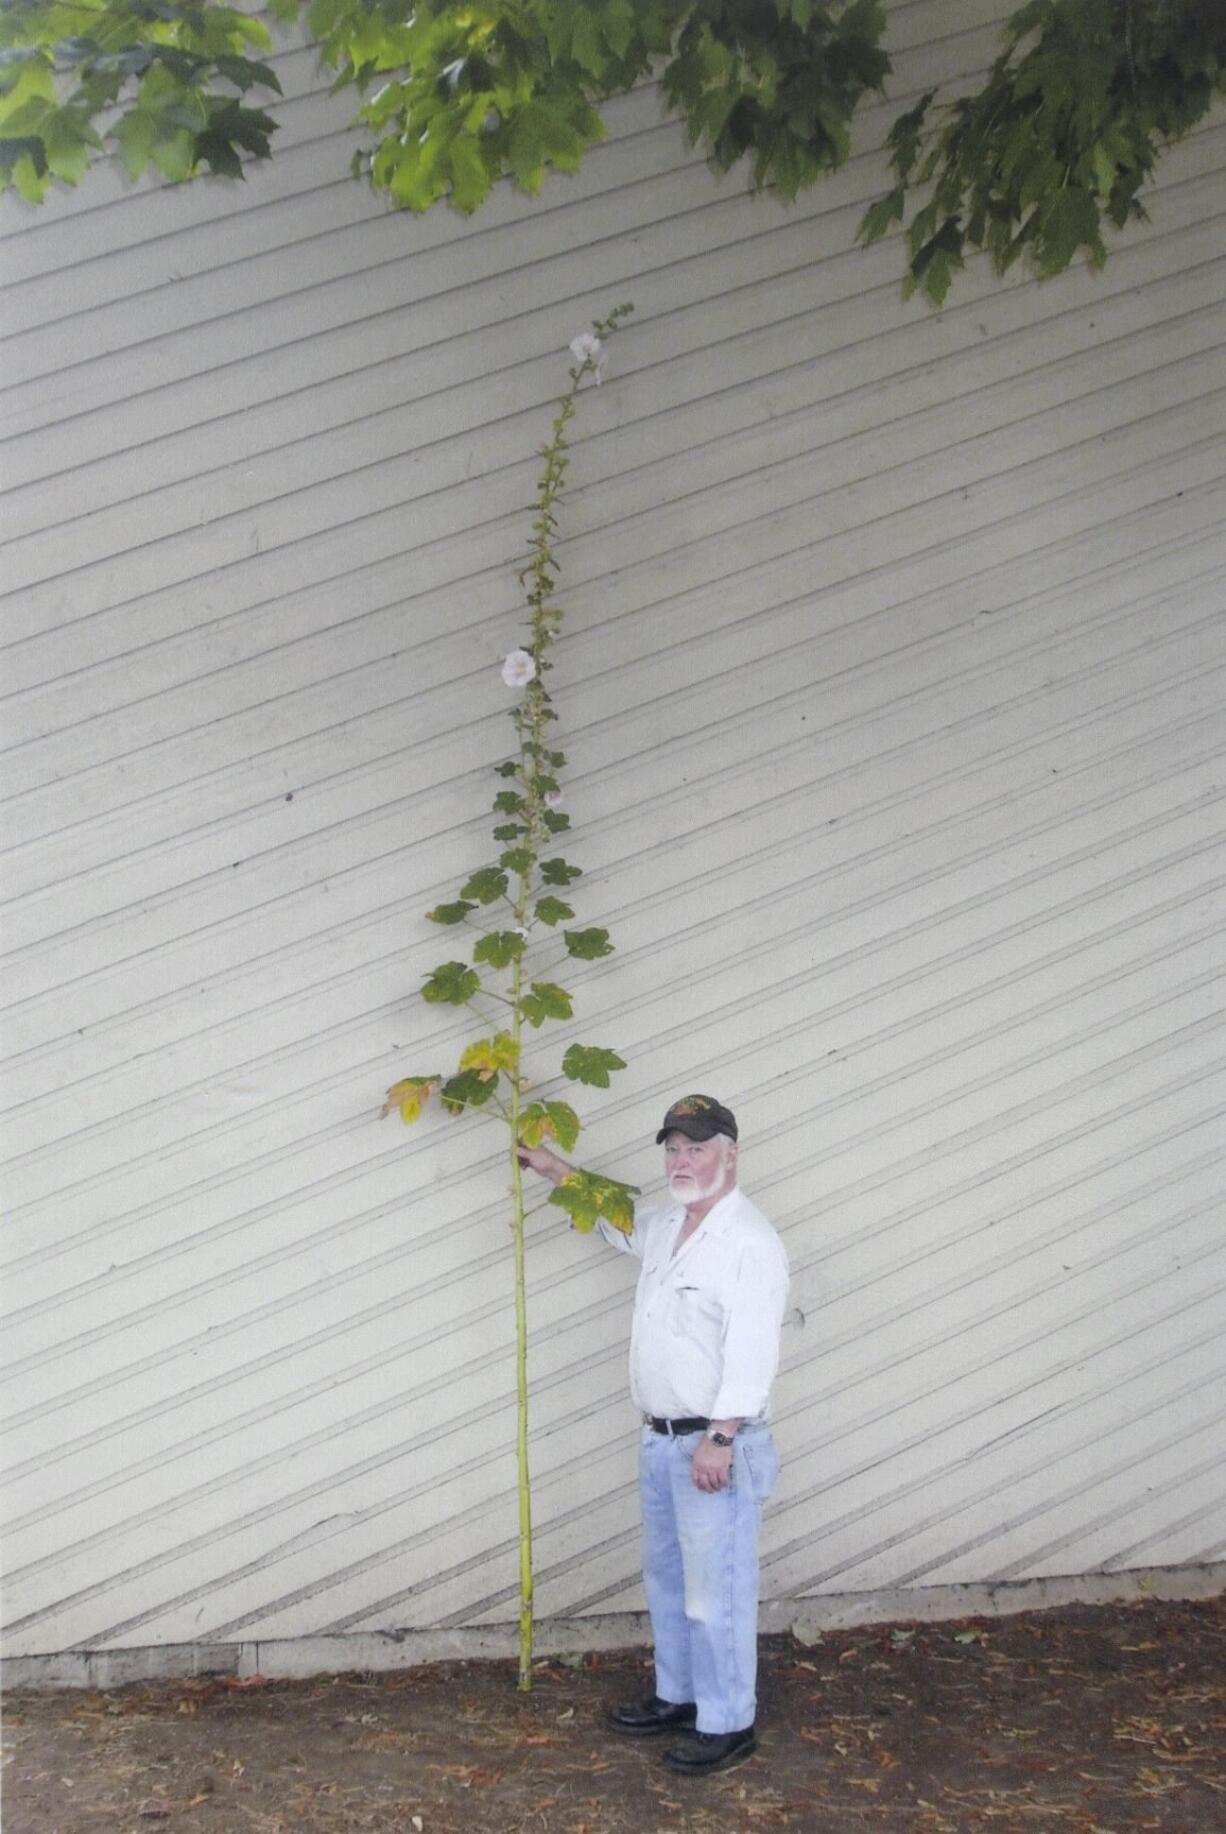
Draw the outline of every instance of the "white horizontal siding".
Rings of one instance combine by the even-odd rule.
[[[588,1114],[590,1159],[650,1183],[656,1116],[679,1085],[717,1087],[743,1116],[747,1184],[784,1231],[796,1273],[777,1408],[788,1470],[765,1532],[770,1597],[1208,1561],[1226,1540],[1221,1480],[1223,1002],[1226,361],[1220,117],[1162,160],[1149,209],[1099,274],[999,284],[976,262],[942,314],[898,302],[898,246],[854,249],[854,223],[883,178],[869,151],[791,212],[710,177],[648,87],[610,109],[610,141],[533,205],[503,190],[476,220],[395,218],[345,180],[347,98],[326,95],[305,52],[282,52],[284,140],[246,185],[128,191],[112,174],[34,214],[9,203],[4,292],[6,1052],[6,1543],[13,1652],[499,1621],[515,1615],[512,1329],[499,1145],[481,1126],[375,1124],[381,1089],[405,1069],[448,1060],[467,1027],[413,997],[448,945],[420,916],[484,856],[488,769],[508,742],[497,659],[519,630],[515,581],[536,461],[570,334],[618,298],[637,302],[604,389],[584,400],[562,551],[569,630],[558,661],[584,919],[610,923],[618,955],[575,970],[576,1036],[616,1044],[632,1068]],[[623,1396],[628,1270],[540,1215],[531,1232],[538,1606],[546,1616],[638,1606],[632,1421]],[[893,8],[897,98],[864,123],[868,147],[915,88],[984,67],[1002,6]]]

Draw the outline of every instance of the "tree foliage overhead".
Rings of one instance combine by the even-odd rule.
[[[115,153],[133,179],[153,168],[165,178],[180,181],[203,169],[240,177],[242,153],[266,158],[276,124],[266,112],[245,106],[241,98],[256,85],[280,93],[275,72],[250,54],[271,47],[268,26],[232,7],[207,0],[4,0],[0,4],[0,185],[10,185],[29,201],[40,202],[54,181],[75,186],[99,156]]]
[[[415,0],[271,0],[269,15],[286,24],[302,15],[326,65],[363,95],[357,117],[372,139],[355,164],[398,205],[422,211],[442,199],[471,213],[504,176],[534,194],[550,168],[572,172],[603,132],[598,105],[650,74],[720,171],[748,158],[755,183],[790,199],[847,160],[852,117],[868,92],[883,93],[889,73],[883,0]],[[1139,195],[1164,148],[1198,123],[1226,90],[1226,0],[1031,0],[1007,22],[1002,51],[979,91],[946,103],[930,92],[897,119],[887,139],[895,183],[859,227],[865,242],[903,225],[908,254],[907,287],[939,303],[969,250],[984,249],[999,273],[1025,254],[1041,276],[1061,271],[1081,250],[1096,264],[1106,258],[1105,228],[1144,214]],[[219,0],[0,0],[0,182],[39,202],[53,183],[77,184],[96,158],[115,153],[133,178],[150,169],[176,180],[200,170],[240,176],[244,157],[266,157],[275,122],[244,99],[252,87],[276,89],[266,24]]]
[[[1103,228],[1146,216],[1138,194],[1151,175],[1162,149],[1188,132],[1226,89],[1226,0],[1032,0],[1009,19],[1003,49],[979,91],[937,111],[932,91],[894,124],[888,142],[896,185],[865,217],[859,233],[871,242],[904,217],[909,189],[926,194],[907,226],[908,294],[919,287],[939,303],[968,247],[986,249],[1000,274],[1025,253],[1041,278],[1060,272],[1082,248],[1096,267],[1107,259]]]

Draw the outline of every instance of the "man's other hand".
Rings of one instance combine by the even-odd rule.
[[[734,1453],[733,1446],[720,1447],[705,1436],[695,1450],[692,1460],[692,1472],[693,1480],[699,1489],[708,1492],[716,1492],[726,1487],[729,1481]]]

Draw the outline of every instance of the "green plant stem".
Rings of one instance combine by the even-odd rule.
[[[508,799],[518,819],[511,827],[515,850],[501,857],[499,868],[483,869],[473,884],[499,871],[499,897],[511,911],[524,946],[508,960],[500,947],[497,969],[510,968],[509,996],[484,986],[478,973],[464,969],[465,985],[453,1000],[456,964],[446,965],[450,983],[425,996],[465,1004],[483,1025],[489,1022],[477,997],[464,998],[466,988],[509,1009],[508,1030],[471,1047],[476,1071],[447,1081],[437,1076],[406,1080],[388,1093],[407,1120],[415,1119],[431,1089],[442,1083],[442,1102],[454,1112],[490,1102],[507,1127],[511,1190],[516,1334],[517,1458],[520,1599],[518,1688],[527,1692],[532,1685],[534,1587],[529,1442],[528,1334],[526,1275],[526,1210],[519,1151],[527,1099],[533,1087],[522,1068],[526,1000],[534,1022],[569,1013],[569,997],[564,994],[563,1014],[545,1011],[540,994],[527,992],[524,958],[535,915],[535,902],[544,888],[540,857],[567,823],[554,817],[548,799],[558,787],[554,773],[566,759],[546,746],[547,729],[554,716],[545,682],[549,651],[561,628],[562,612],[551,602],[557,564],[551,547],[557,524],[553,508],[561,494],[568,465],[565,433],[584,379],[599,371],[592,353],[569,370],[571,387],[561,399],[549,443],[544,449],[529,559],[520,576],[530,618],[529,650],[536,669],[513,715],[519,750],[517,761],[498,766],[499,776],[516,778],[518,788]],[[593,326],[597,338],[606,339],[631,309],[627,303]],[[501,815],[508,812],[501,791],[494,805]],[[505,1077],[506,1101],[498,1094],[498,1077]],[[561,1103],[578,1135],[579,1119]],[[595,1054],[623,1068],[614,1053]],[[460,897],[471,910],[472,899],[465,885]],[[436,921],[453,922],[453,916],[431,912]],[[483,905],[489,902],[482,887],[475,894]],[[468,927],[485,929],[480,919]],[[514,896],[508,890],[514,870]],[[474,1093],[472,1073],[480,1080]],[[485,959],[474,953],[474,966]]]
[[[515,1049],[515,1069],[510,1078],[509,1142],[512,1188],[516,1333],[517,1467],[520,1596],[518,1689],[529,1692],[532,1684],[534,1590],[529,1442],[528,1339],[525,1246],[525,1210],[522,1170],[519,1159],[520,1115],[525,1086],[521,1068],[523,963],[522,955],[512,963],[510,1003],[512,1009],[511,1034]],[[546,705],[538,674],[536,691],[527,695],[524,715],[516,722],[520,744],[520,774],[526,791],[538,767]],[[532,862],[519,874],[514,909],[517,926],[527,929],[535,866],[541,844],[538,798],[529,793],[526,844]],[[539,604],[534,608],[532,652],[540,664],[551,637]]]
[[[522,1086],[518,1069],[511,1079],[509,1130],[513,1209],[517,1390],[517,1465],[520,1597],[518,1689],[530,1691],[532,1680],[533,1627],[533,1575],[531,1494],[528,1437],[527,1319],[525,1253],[525,1213],[522,1170],[518,1156],[519,1120]],[[511,1032],[518,1048],[522,1031],[518,999],[522,964],[515,962],[513,976],[515,1008]]]

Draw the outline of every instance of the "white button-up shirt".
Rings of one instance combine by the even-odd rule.
[[[636,1207],[634,1231],[628,1236],[601,1222],[601,1233],[612,1246],[641,1260],[630,1345],[630,1382],[633,1401],[643,1413],[664,1418],[703,1416],[712,1419],[767,1419],[770,1392],[778,1364],[780,1333],[789,1279],[786,1251],[774,1227],[737,1187],[719,1200],[676,1254],[673,1246],[686,1217],[684,1203]]]

